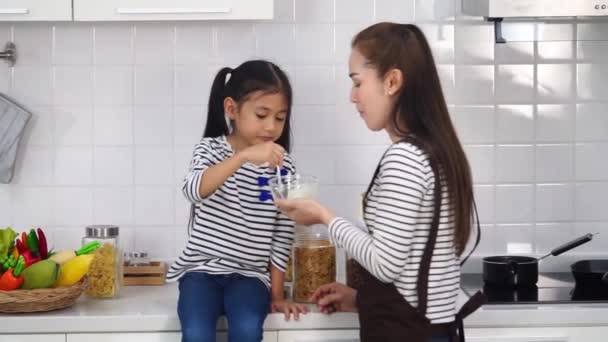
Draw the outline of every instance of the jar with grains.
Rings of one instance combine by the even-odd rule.
[[[296,239],[293,251],[294,276],[293,283],[293,299],[297,302],[310,302],[310,298],[314,292],[319,286],[330,283],[335,282],[336,278],[336,248],[329,240],[326,228],[322,230],[303,232],[296,235]]]
[[[83,245],[92,241],[100,241],[101,247],[94,252],[95,256],[92,261],[87,274],[88,280],[88,284],[85,292],[87,296],[94,298],[114,298],[118,296],[120,291],[120,285],[122,281],[123,271],[123,255],[119,243],[119,227],[108,225],[95,225],[86,227],[86,234],[82,241]]]

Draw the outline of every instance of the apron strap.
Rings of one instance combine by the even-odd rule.
[[[426,317],[428,294],[428,281],[431,261],[437,238],[442,200],[442,196],[441,175],[435,162],[431,155],[429,153],[429,162],[435,178],[434,185],[434,211],[428,238],[422,258],[417,281],[418,309]]]
[[[451,332],[450,333],[452,341],[465,342],[465,338],[464,319],[480,307],[487,302],[487,297],[480,291],[478,291],[464,304],[456,315],[456,318]]]

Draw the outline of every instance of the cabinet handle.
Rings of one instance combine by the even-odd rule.
[[[27,8],[0,8],[0,14],[27,14],[29,13],[29,9]]]
[[[119,14],[184,14],[217,13],[230,13],[232,8],[117,8],[116,11]]]

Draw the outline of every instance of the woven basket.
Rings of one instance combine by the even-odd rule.
[[[71,286],[66,286],[54,288],[26,290],[0,291],[0,313],[18,313],[39,312],[50,311],[64,308],[73,305],[86,288],[86,281],[81,281]]]

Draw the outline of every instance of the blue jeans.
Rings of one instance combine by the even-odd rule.
[[[270,292],[261,280],[236,274],[220,275],[213,275],[201,272],[188,272],[179,281],[178,315],[180,320],[182,333],[182,342],[214,342],[216,337],[216,327],[218,318],[222,315],[227,317],[229,342],[261,342],[263,337],[263,324],[270,308]]]

